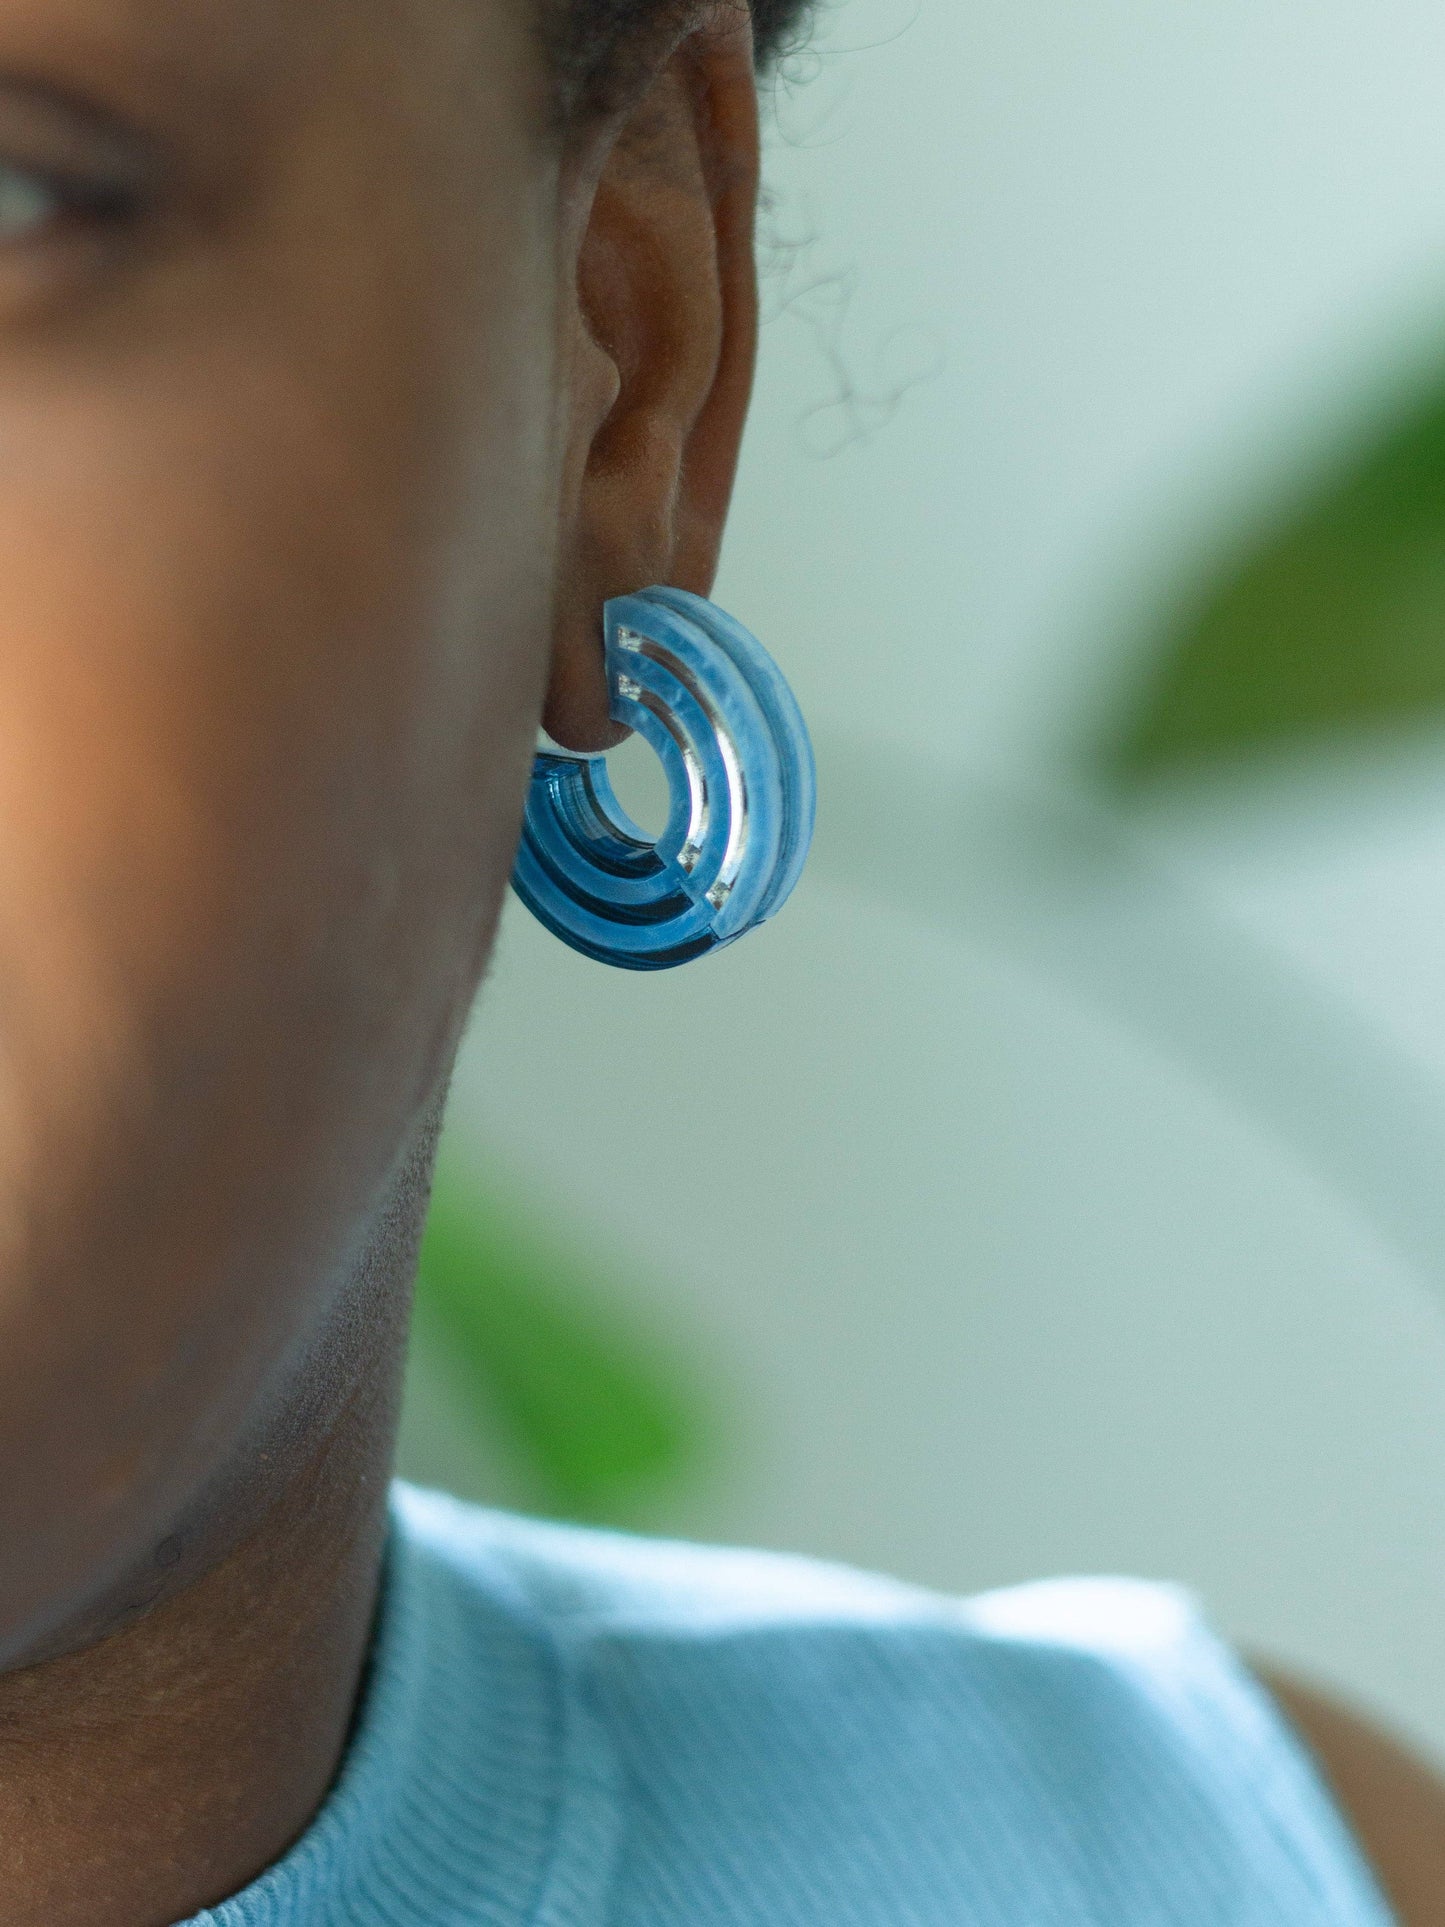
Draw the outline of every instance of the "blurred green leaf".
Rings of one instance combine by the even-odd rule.
[[[1445,716],[1445,387],[1436,386],[1403,411],[1263,535],[1205,583],[1190,607],[1165,633],[1151,673],[1106,757],[1106,774],[1123,783],[1321,739],[1390,731]]]
[[[700,1468],[706,1448],[706,1402],[690,1372],[623,1308],[623,1298],[591,1257],[542,1224],[540,1210],[489,1187],[449,1157],[438,1174],[419,1270],[419,1322],[422,1339],[437,1346],[466,1399],[486,1405],[489,1431],[500,1423],[541,1508],[569,1517],[621,1523],[631,1520],[659,1488],[674,1485]]]

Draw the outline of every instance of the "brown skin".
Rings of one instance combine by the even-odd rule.
[[[523,0],[0,0],[0,167],[83,180],[88,212],[45,201],[32,227],[0,192],[0,1359],[0,1919],[9,1927],[162,1927],[245,1885],[302,1832],[336,1772],[374,1609],[409,1291],[449,1068],[493,938],[538,722],[577,748],[611,742],[597,629],[604,599],[658,580],[710,589],[747,405],[755,345],[756,104],[745,10],[702,0],[612,116],[557,142]],[[1434,1921],[1445,1795],[1369,1731],[1297,1705],[1415,1927]]]
[[[579,747],[609,738],[598,627],[604,599],[659,579],[709,589],[752,377],[757,119],[746,13],[702,6],[624,104],[562,146],[550,128],[527,0],[0,0],[0,539],[0,1708],[0,1919],[9,1927],[151,1927],[220,1899],[263,1869],[302,1831],[335,1772],[355,1697],[374,1600],[406,1305],[445,1081],[489,951],[540,719]],[[15,223],[15,168],[84,179],[88,209]]]

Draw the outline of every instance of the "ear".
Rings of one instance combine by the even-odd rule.
[[[753,378],[758,307],[754,236],[759,170],[759,122],[749,7],[731,4],[679,43],[624,113],[600,130],[574,220],[565,351],[571,357],[561,553],[551,674],[543,722],[555,742],[576,750],[606,749],[626,736],[608,717],[601,620],[605,601],[661,582],[705,595],[712,589]]]

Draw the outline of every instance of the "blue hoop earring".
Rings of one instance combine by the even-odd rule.
[[[812,747],[801,713],[783,676],[756,638],[715,604],[684,591],[660,587],[608,602],[603,616],[611,718],[643,736],[662,760],[672,792],[668,823],[654,843],[624,812],[608,780],[605,758],[542,753],[536,759],[512,884],[529,909],[567,945],[599,961],[633,970],[668,969],[732,942],[775,914],[796,885],[812,839],[816,784]]]

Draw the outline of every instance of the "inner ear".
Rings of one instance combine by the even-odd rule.
[[[711,594],[738,458],[756,356],[757,298],[754,235],[759,166],[758,107],[747,9],[724,9],[719,23],[694,32],[679,44],[608,133],[575,241],[569,322],[569,415],[561,570],[544,726],[558,744],[578,750],[605,749],[623,738],[610,718],[603,660],[602,609],[609,599],[660,583]]]

